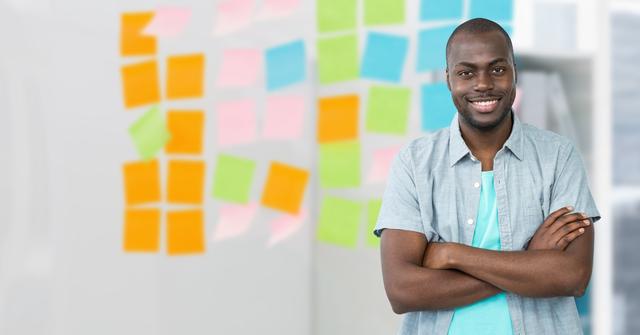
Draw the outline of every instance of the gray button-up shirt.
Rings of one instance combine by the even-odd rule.
[[[382,229],[390,228],[424,233],[428,241],[453,242],[471,245],[480,196],[481,164],[471,153],[461,135],[456,114],[450,127],[414,140],[399,153],[393,164],[387,184],[375,232],[379,237]],[[514,114],[512,133],[495,157],[493,166],[498,215],[501,250],[523,250],[537,229],[550,213],[569,204],[578,212],[585,212],[595,223],[600,217],[591,194],[582,160],[574,145],[567,139],[554,133],[521,123]],[[530,298],[507,292],[507,298],[515,334],[582,334],[581,324],[574,297]],[[406,335],[447,334],[454,310],[444,310],[412,312],[405,315],[399,334]]]

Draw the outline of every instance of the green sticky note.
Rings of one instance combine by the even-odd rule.
[[[214,175],[213,196],[220,199],[231,202],[245,204],[249,202],[249,197],[251,185],[256,166],[256,162],[252,160],[237,157],[224,154],[220,154],[218,157]]]
[[[359,74],[358,39],[356,35],[345,35],[343,36],[318,39],[317,44],[319,80],[321,84],[329,84],[357,79]]]
[[[331,32],[350,30],[355,30],[356,26],[356,0],[316,0],[317,26],[318,31],[322,33]]]
[[[411,89],[402,87],[392,87],[374,86],[369,89],[369,93],[366,116],[366,130],[373,133],[379,133],[401,135],[405,134],[407,130],[410,103]]]
[[[169,140],[171,136],[166,123],[165,119],[158,106],[155,106],[150,109],[129,128],[129,133],[132,138],[136,148],[142,160],[153,159]]]
[[[364,20],[366,26],[373,26],[397,24],[403,24],[405,21],[405,0],[365,0],[364,6],[364,13],[365,15]]]
[[[382,199],[370,199],[367,205],[367,219],[366,242],[367,245],[373,247],[379,247],[380,243],[380,239],[376,236],[375,236],[373,232],[375,228],[380,209],[382,204]]]
[[[333,142],[320,145],[319,174],[321,186],[326,188],[359,187],[361,180],[361,147],[359,142],[353,141],[345,142]]]
[[[321,208],[319,221],[317,231],[318,240],[324,242],[346,247],[355,248],[357,245],[358,235],[362,212],[362,206],[359,202],[331,196],[326,196],[323,200]]]

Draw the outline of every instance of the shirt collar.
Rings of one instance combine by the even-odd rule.
[[[458,113],[455,113],[454,117],[450,125],[449,138],[449,160],[450,166],[454,165],[464,157],[470,155],[470,151],[463,139],[460,131],[458,117]],[[516,114],[512,112],[513,118],[513,122],[511,134],[503,146],[507,148],[520,160],[523,160],[523,145],[522,126],[520,121]]]

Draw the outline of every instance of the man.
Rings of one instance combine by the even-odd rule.
[[[571,142],[561,136],[520,123],[511,108],[515,96],[516,72],[511,39],[497,23],[484,19],[474,19],[461,24],[452,34],[447,44],[447,83],[458,112],[450,127],[415,140],[400,152],[391,170],[375,232],[381,239],[381,256],[385,289],[394,312],[405,315],[399,334],[582,334],[574,297],[583,295],[591,275],[594,232],[592,224],[600,218],[587,184],[587,179],[581,158]]]

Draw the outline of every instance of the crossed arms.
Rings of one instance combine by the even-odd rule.
[[[412,311],[444,309],[466,305],[504,291],[512,292],[523,296],[534,297],[579,296],[583,295],[591,276],[594,234],[590,219],[582,213],[568,213],[573,209],[565,207],[550,214],[536,231],[525,251],[495,251],[477,248],[455,243],[428,243],[423,234],[403,230],[385,229],[382,234],[381,253],[384,286],[394,312],[400,314]]]

